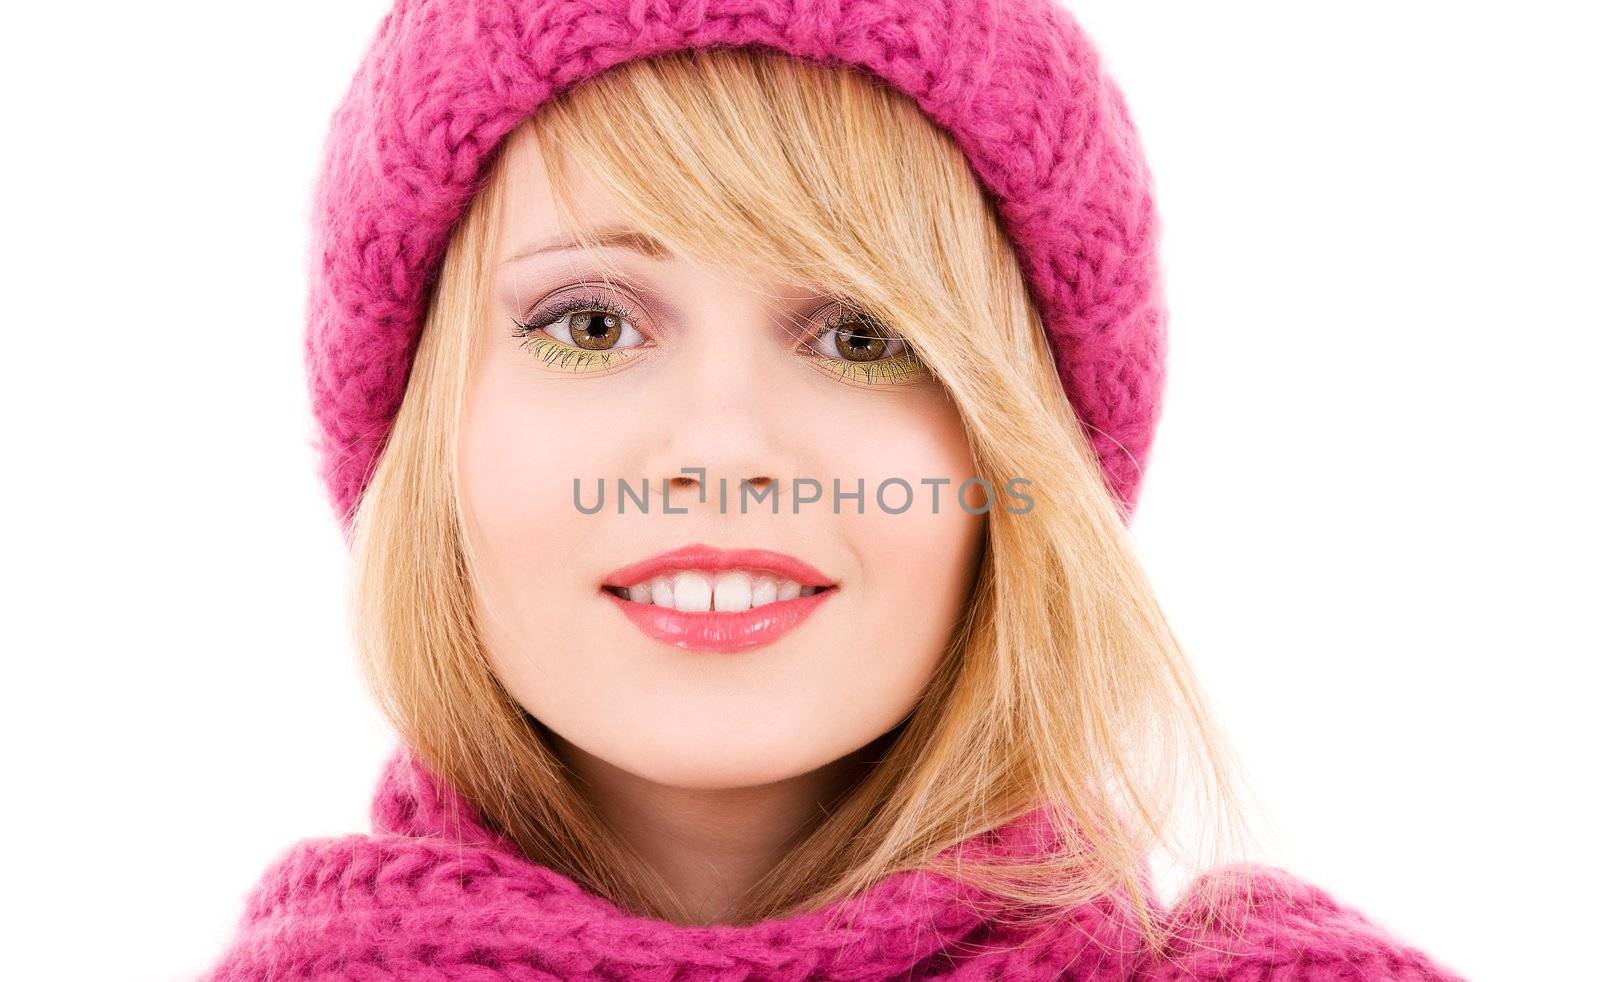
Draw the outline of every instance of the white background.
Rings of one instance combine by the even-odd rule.
[[[1593,977],[1595,672],[1596,243],[1594,22],[1579,4],[1078,2],[1071,4],[1127,94],[1156,177],[1172,321],[1168,399],[1133,531],[1158,590],[1270,812],[1270,860],[1318,884],[1474,980]],[[365,830],[368,797],[390,737],[357,681],[343,609],[345,552],[315,473],[300,355],[309,197],[325,125],[387,3],[14,4],[0,37],[6,132],[4,405],[6,466],[4,754],[8,978],[161,980],[191,978],[219,953],[255,877],[294,839]]]

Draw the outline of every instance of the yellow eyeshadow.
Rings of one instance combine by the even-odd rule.
[[[868,386],[912,384],[924,381],[929,377],[925,366],[915,355],[903,354],[892,358],[869,362],[857,362],[818,356],[812,359],[823,371],[846,382]],[[520,341],[541,363],[558,370],[578,373],[600,371],[627,359],[631,348],[614,351],[592,351],[579,349],[543,335],[530,335]]]
[[[575,348],[546,336],[529,336],[521,341],[538,360],[546,365],[563,371],[580,372],[601,370],[626,357],[627,348],[620,351],[592,351]]]
[[[869,385],[886,385],[909,384],[923,381],[928,377],[926,366],[914,355],[902,354],[892,358],[866,362],[858,362],[822,357],[817,359],[817,364],[824,370],[847,382]]]

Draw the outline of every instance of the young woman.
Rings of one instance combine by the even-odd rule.
[[[1126,530],[1159,410],[1165,331],[1150,180],[1121,96],[1071,17],[1046,0],[996,2],[497,0],[401,0],[386,18],[334,121],[316,201],[308,357],[328,485],[355,552],[358,641],[372,686],[401,740],[373,800],[373,834],[300,842],[267,871],[211,978],[592,979],[1450,979],[1456,976],[1315,887],[1265,865],[1206,863],[1242,837],[1231,766],[1190,671],[1130,548]],[[1149,861],[1156,849],[1188,856],[1197,877],[1170,908],[1154,892]],[[1182,825],[1205,816],[1197,848]]]

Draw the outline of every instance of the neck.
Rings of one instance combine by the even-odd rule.
[[[744,894],[779,862],[796,837],[823,815],[823,807],[848,790],[870,769],[872,744],[813,771],[774,782],[751,786],[702,789],[667,786],[635,775],[582,750],[551,732],[560,753],[582,788],[618,835],[656,870],[673,893],[662,906],[684,910],[690,924],[724,923],[732,918]]]

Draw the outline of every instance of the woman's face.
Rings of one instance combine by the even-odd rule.
[[[974,469],[959,415],[940,387],[920,370],[906,383],[867,381],[907,369],[896,340],[880,342],[858,321],[831,335],[826,287],[769,282],[619,245],[607,247],[613,289],[576,249],[526,253],[561,236],[554,203],[531,129],[523,128],[509,142],[509,196],[494,262],[490,322],[480,327],[462,426],[458,475],[479,560],[479,613],[496,674],[521,705],[567,743],[637,777],[671,787],[708,789],[753,786],[807,774],[866,745],[903,720],[926,687],[972,587],[984,519],[954,497]],[[625,226],[627,217],[594,187],[580,185],[581,215],[595,227]],[[619,479],[639,493],[648,478],[648,515],[620,493]],[[712,548],[648,567],[637,564],[688,545]],[[741,480],[767,497],[740,500]],[[845,494],[864,488],[862,499],[833,497],[835,478]],[[569,299],[577,309],[551,319],[550,312]],[[596,296],[623,314],[593,307]]]

